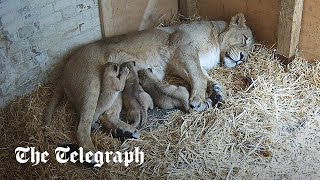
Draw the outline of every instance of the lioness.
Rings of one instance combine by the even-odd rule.
[[[107,58],[120,52],[135,57],[137,70],[152,68],[155,76],[159,79],[163,79],[166,73],[179,76],[185,80],[190,84],[191,88],[189,103],[192,108],[196,110],[205,102],[207,87],[207,83],[216,84],[206,71],[216,66],[220,63],[225,66],[231,68],[237,66],[245,60],[248,54],[247,52],[252,44],[252,33],[249,27],[246,26],[245,19],[243,14],[238,14],[231,18],[229,25],[223,21],[200,21],[168,27],[162,27],[109,38],[86,45],[76,51],[69,59],[65,67],[61,83],[58,83],[57,91],[53,97],[48,109],[46,116],[51,117],[53,110],[56,106],[59,98],[65,91],[72,103],[80,107],[77,111],[80,118],[77,134],[79,145],[86,150],[90,150],[95,149],[90,137],[90,130],[101,89],[103,66],[107,63],[106,59],[119,64],[129,61],[125,58]],[[135,137],[136,128],[125,128],[125,126],[117,127],[128,136]],[[219,89],[216,94],[220,93]]]

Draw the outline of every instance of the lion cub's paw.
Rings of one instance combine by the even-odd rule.
[[[122,73],[125,77],[126,76],[130,73],[130,69],[128,67],[124,67],[121,71],[121,75]]]
[[[136,130],[132,132],[128,131],[125,131],[119,128],[117,129],[116,130],[114,137],[118,138],[122,141],[124,141],[126,139],[139,139],[140,137],[140,133]]]
[[[225,102],[223,96],[218,94],[219,95],[216,95],[214,99],[212,101],[212,106],[217,106],[215,107],[221,108]]]
[[[212,106],[221,107],[222,107],[225,102],[223,94],[223,89],[220,85],[216,84],[212,86],[213,93],[210,97],[210,98],[212,101]]]

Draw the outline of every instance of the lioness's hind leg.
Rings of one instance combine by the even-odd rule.
[[[106,114],[100,116],[100,120],[102,124],[103,127],[108,131],[112,133],[113,137],[118,138],[123,141],[124,140],[129,138],[138,139],[140,138],[140,132],[134,127],[124,122],[119,119],[110,119]]]
[[[129,138],[133,138],[137,139],[140,138],[140,134],[138,130],[134,127],[120,120],[120,113],[122,109],[122,99],[121,94],[120,94],[115,101],[111,108],[107,110],[104,114],[99,117],[103,127],[108,131],[111,131],[114,137],[119,138],[122,140]]]

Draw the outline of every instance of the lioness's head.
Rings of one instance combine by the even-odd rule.
[[[231,20],[228,27],[219,35],[219,40],[221,51],[221,59],[224,66],[231,68],[236,66],[242,63],[246,59],[248,55],[248,51],[249,51],[253,43],[253,37],[252,32],[249,27],[246,26],[246,21],[244,16],[241,12],[240,14],[235,15]]]

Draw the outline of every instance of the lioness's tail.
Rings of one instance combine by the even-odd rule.
[[[53,113],[59,102],[63,96],[64,92],[63,87],[61,82],[59,81],[57,85],[54,93],[49,103],[45,113],[44,120],[44,125],[47,126],[51,123],[51,121]]]

